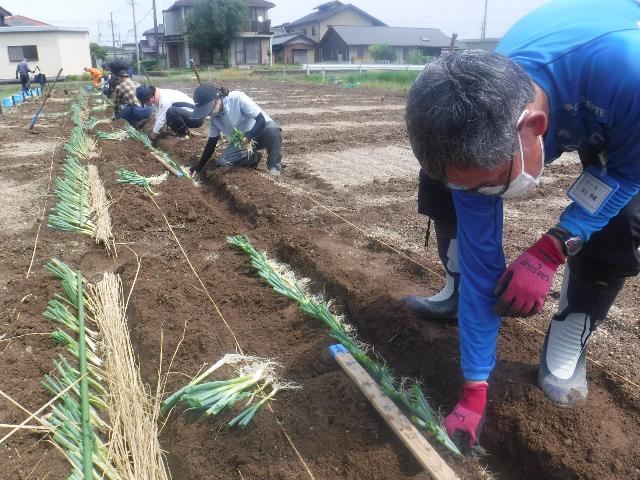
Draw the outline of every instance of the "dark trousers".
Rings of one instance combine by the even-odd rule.
[[[125,105],[120,110],[116,118],[126,119],[132,126],[136,126],[138,122],[147,118],[152,114],[154,110],[154,106],[147,106]]]
[[[173,130],[179,135],[185,135],[187,131],[187,128],[197,128],[203,125],[204,119],[199,119],[195,120],[191,118],[192,111],[179,107],[172,106],[167,110],[166,117],[166,125]]]
[[[640,253],[638,249],[640,245],[640,194],[637,194],[603,229],[593,234],[576,256],[571,258],[571,263],[580,263],[582,272],[589,275],[594,281],[601,281],[608,282],[612,279],[637,276],[640,271]],[[437,223],[442,222],[450,226],[456,224],[456,214],[452,196],[450,191],[443,183],[431,179],[421,171],[418,195],[418,212],[428,216]],[[581,151],[580,155],[581,161],[585,167],[594,164],[596,158],[588,153]]]
[[[28,74],[20,74],[20,79],[22,90],[23,92],[27,92],[29,89],[29,85],[30,81],[29,76]]]
[[[267,166],[269,169],[274,168],[280,171],[282,158],[282,129],[276,122],[270,121],[265,126],[261,133],[254,138],[255,143],[254,148],[256,152],[263,149],[267,149]],[[218,160],[217,164],[222,167],[231,166],[256,166],[258,161],[256,156],[248,157],[245,149],[237,147],[233,145],[229,145]]]

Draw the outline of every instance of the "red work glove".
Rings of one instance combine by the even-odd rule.
[[[479,437],[483,426],[486,403],[488,382],[474,383],[465,382],[461,398],[453,410],[444,420],[444,425],[449,436],[463,453],[471,453],[477,450],[479,446]]]
[[[558,267],[565,261],[565,256],[553,238],[545,234],[534,244],[525,251],[509,265],[507,269],[500,278],[493,294],[499,298],[495,309],[497,314],[513,317],[527,317],[540,312],[549,293],[553,279]]]

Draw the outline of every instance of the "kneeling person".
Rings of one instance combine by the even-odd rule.
[[[185,137],[188,133],[188,128],[195,128],[200,127],[203,123],[203,119],[196,120],[191,118],[192,112],[194,107],[192,98],[182,92],[177,90],[156,88],[155,86],[139,86],[136,91],[136,96],[142,105],[152,105],[156,107],[155,122],[152,132],[148,135],[152,142],[156,140],[165,125],[176,133],[177,137]]]
[[[260,156],[257,152],[262,149],[267,149],[267,165],[269,174],[279,176],[281,172],[282,148],[282,131],[279,125],[274,121],[245,93],[238,91],[229,92],[225,89],[206,84],[195,89],[194,96],[196,107],[191,118],[202,120],[209,115],[209,137],[202,155],[199,161],[191,167],[191,174],[199,174],[206,163],[210,158],[214,151],[221,133],[229,138],[238,130],[244,133],[243,147],[254,141],[253,151],[250,155],[246,148],[231,144],[226,148],[217,162],[218,166],[240,166],[253,167],[257,166],[260,160]]]

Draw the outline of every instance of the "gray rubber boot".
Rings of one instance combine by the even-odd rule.
[[[453,319],[457,318],[458,301],[459,295],[460,273],[457,250],[457,241],[455,237],[455,224],[452,232],[450,228],[445,229],[436,220],[435,227],[438,245],[438,252],[446,273],[446,281],[445,285],[441,291],[430,297],[417,296],[413,295],[405,297],[405,304],[418,316],[422,318],[432,318]]]
[[[541,354],[538,377],[539,384],[544,393],[555,403],[562,406],[573,406],[587,398],[588,391],[586,372],[586,355],[588,343],[593,333],[606,317],[608,311],[624,283],[624,279],[617,279],[607,282],[595,282],[580,278],[567,267],[565,271],[558,310],[551,321],[546,335]]]

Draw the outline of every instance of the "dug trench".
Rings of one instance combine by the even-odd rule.
[[[247,351],[276,358],[286,366],[286,374],[304,385],[304,400],[290,392],[278,403],[275,409],[317,478],[402,478],[415,475],[420,470],[325,353],[329,341],[322,327],[303,317],[289,301],[273,293],[251,270],[245,257],[224,246],[225,235],[246,232],[253,242],[313,281],[314,290],[334,299],[364,340],[401,375],[422,379],[433,404],[447,410],[456,400],[460,381],[455,324],[417,322],[403,307],[399,299],[418,284],[438,281],[387,249],[372,249],[370,243],[330,214],[315,215],[314,225],[292,223],[292,210],[309,210],[312,206],[302,198],[289,195],[261,175],[251,171],[210,171],[208,184],[198,190],[175,179],[163,187],[162,205],[172,207],[166,213],[208,289],[220,300],[222,312]],[[540,340],[507,321],[503,333],[484,438],[490,456],[483,460],[501,478],[613,478],[637,476],[634,460],[638,448],[633,440],[638,428],[637,403],[617,401],[615,388],[598,373],[592,385],[590,404],[573,411],[550,406],[535,385],[535,365]],[[153,261],[145,275],[164,279],[163,293],[137,286],[132,299],[136,309],[134,330],[145,357],[141,364],[151,366],[159,354],[157,342],[158,318],[162,318],[167,346],[182,333],[183,322],[171,325],[171,319],[190,318],[183,348],[195,350],[184,359],[180,350],[174,368],[185,373],[232,347],[227,336],[211,325],[219,324],[193,278],[186,288],[165,276],[168,271],[177,277],[190,277],[176,247],[166,246],[175,262]],[[244,475],[257,478],[288,478],[300,469],[284,445],[275,446],[272,455],[257,444],[280,435],[264,416],[248,437],[234,432],[217,433],[215,455],[233,469],[240,467]],[[192,416],[178,417],[168,423],[163,437],[177,471],[196,479],[192,449],[187,458],[179,452],[182,445],[197,445],[197,439],[215,434],[219,428]],[[265,473],[237,451],[253,452],[253,459],[262,464],[266,455],[273,467]],[[463,479],[477,476],[468,462],[452,463]],[[353,459],[361,459],[371,470],[355,469]],[[392,447],[383,454],[371,439]],[[127,201],[127,210],[138,201],[139,194]],[[189,194],[188,206],[174,200]],[[598,411],[607,411],[606,425]],[[149,315],[156,318],[146,331]],[[326,234],[331,225],[339,234]],[[341,431],[336,440],[336,419]]]
[[[112,220],[120,254],[115,262],[105,260],[103,251],[89,239],[42,228],[33,275],[25,280],[22,273],[28,263],[36,227],[18,236],[2,234],[11,249],[3,259],[14,276],[2,296],[3,333],[15,336],[52,330],[40,314],[57,285],[40,267],[54,254],[92,274],[106,268],[117,270],[125,282],[125,294],[133,287],[127,313],[144,380],[154,387],[160,370],[170,369],[167,393],[180,387],[202,367],[235,350],[233,337],[216,312],[164,221],[164,214],[197,273],[246,353],[275,358],[283,366],[282,377],[302,384],[302,390],[282,392],[273,406],[275,414],[264,410],[247,431],[221,429],[222,419],[208,419],[176,408],[167,420],[160,436],[175,479],[241,478],[252,479],[299,479],[310,478],[282,432],[284,427],[316,479],[419,479],[428,478],[326,351],[331,342],[324,327],[304,316],[289,300],[274,293],[252,270],[246,257],[225,244],[226,235],[247,234],[258,250],[267,250],[272,257],[290,264],[298,274],[310,278],[313,291],[335,300],[335,307],[356,327],[360,338],[389,363],[398,377],[421,378],[432,405],[445,413],[455,404],[460,383],[456,324],[418,321],[402,307],[401,297],[418,289],[433,290],[440,286],[439,270],[424,257],[425,269],[372,240],[287,186],[291,183],[340,198],[334,188],[291,162],[281,180],[273,182],[262,171],[209,169],[207,182],[199,189],[175,177],[158,186],[157,206],[141,189],[115,184],[115,170],[119,165],[146,175],[158,175],[162,167],[138,144],[128,139],[121,142],[100,142],[102,160],[96,162],[105,186],[113,198]],[[620,380],[590,366],[591,387],[589,403],[571,411],[550,405],[536,386],[537,355],[542,338],[508,318],[502,330],[483,439],[489,454],[479,462],[501,479],[599,479],[638,478],[640,419],[638,399],[620,386]],[[22,337],[0,347],[1,386],[33,409],[48,399],[38,383],[59,350],[44,335]],[[25,478],[32,469],[38,477],[65,478],[68,467],[62,457],[34,434],[20,433],[17,443],[4,445],[7,479]],[[184,142],[164,142],[165,149],[183,163],[190,162],[203,146],[197,138]],[[477,464],[463,459],[447,458],[462,479],[482,478]],[[371,219],[390,222],[395,210],[381,207]],[[345,216],[356,204],[349,199],[331,207]],[[362,209],[346,217],[358,224],[366,220]],[[38,175],[47,173],[49,157],[42,157]],[[403,183],[387,183],[374,188],[411,188]],[[12,410],[5,418],[15,423],[25,418]],[[134,286],[138,264],[129,248],[141,258],[141,267]],[[15,167],[5,173],[13,179],[21,178]],[[64,156],[60,151],[54,157],[58,164]]]

